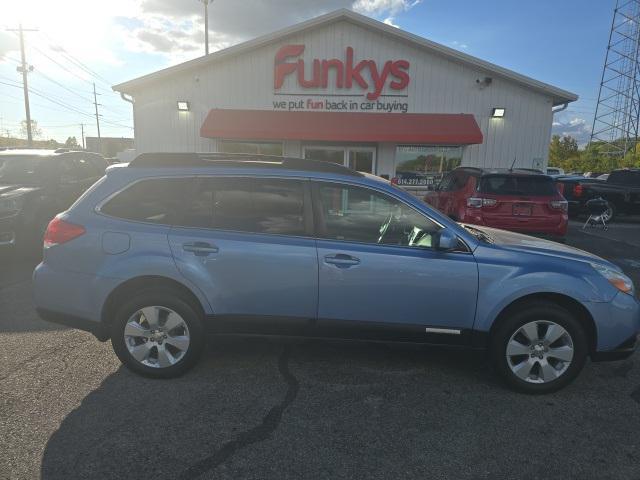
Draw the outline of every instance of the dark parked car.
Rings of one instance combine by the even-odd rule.
[[[581,213],[585,211],[585,203],[592,198],[602,198],[608,202],[608,208],[604,215],[605,221],[612,221],[617,214],[640,214],[640,169],[620,169],[612,171],[606,180],[586,179],[578,180],[577,184],[568,189],[568,182],[565,183],[563,194],[569,202],[570,213],[576,212]],[[574,194],[574,198],[570,198],[570,191]]]
[[[590,199],[586,195],[585,185],[588,184],[602,182],[603,180],[592,178],[588,178],[581,175],[560,175],[553,177],[560,192],[568,202],[568,209],[569,217],[574,218],[582,214],[586,214],[585,202]]]
[[[41,247],[42,237],[50,220],[59,212],[66,210],[82,193],[98,179],[104,175],[108,163],[98,154],[75,151],[59,150],[10,150],[0,151],[0,246],[16,246],[29,250],[36,247]]]

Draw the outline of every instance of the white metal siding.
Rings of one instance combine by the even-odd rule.
[[[304,59],[309,70],[312,58],[344,58],[347,45],[354,48],[356,62],[362,59],[375,59],[380,67],[388,60],[409,59],[411,80],[408,90],[409,113],[473,113],[484,136],[484,143],[464,148],[463,164],[493,167],[510,165],[516,157],[516,166],[531,167],[535,158],[542,159],[545,166],[552,122],[552,98],[505,79],[464,65],[452,59],[425,51],[408,42],[388,36],[383,32],[367,28],[342,20],[326,26],[306,31],[273,44],[184,73],[179,73],[147,85],[143,89],[133,92],[135,100],[136,151],[140,152],[157,151],[215,151],[215,140],[201,138],[198,132],[210,108],[247,109],[273,109],[273,101],[285,98],[273,96],[273,67],[275,52],[284,44],[306,44]],[[392,144],[378,146],[379,173],[392,173],[389,169],[389,157],[395,151]],[[301,142],[285,142],[285,154],[296,155],[301,153]],[[507,111],[504,119],[489,118],[493,107],[504,107]],[[281,91],[297,91],[294,75],[289,75]],[[176,100],[188,100],[191,106],[191,112],[177,112]],[[479,88],[475,79],[493,76],[491,86]],[[338,93],[337,88],[330,86],[325,93]]]

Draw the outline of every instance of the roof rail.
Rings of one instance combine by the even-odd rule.
[[[173,168],[188,167],[205,167],[216,166],[239,167],[253,167],[298,170],[340,174],[354,176],[361,176],[362,174],[342,165],[329,162],[300,158],[253,154],[223,153],[181,153],[160,152],[156,153],[142,153],[129,163],[129,167],[169,167]]]

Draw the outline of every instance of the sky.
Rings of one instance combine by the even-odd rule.
[[[87,136],[96,136],[92,86],[95,82],[101,118],[101,136],[133,137],[132,107],[109,88],[115,84],[203,55],[204,43],[203,5],[197,0],[111,0],[102,2],[82,0],[0,0],[0,135],[20,135],[20,123],[25,117],[20,74],[16,71],[20,58],[17,33],[6,30],[17,28],[18,24],[33,30],[25,33],[27,62],[34,67],[29,76],[31,116],[43,130],[42,138],[63,141],[71,135],[80,140],[82,123]],[[575,93],[581,97],[566,110],[555,115],[553,133],[573,135],[583,146],[588,140],[596,106],[602,66],[604,61],[615,0],[538,0],[534,2],[502,0],[278,0],[214,0],[209,8],[211,52],[340,8],[349,8],[447,46]]]

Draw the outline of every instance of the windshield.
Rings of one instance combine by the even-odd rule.
[[[46,177],[45,168],[46,158],[39,156],[18,156],[14,157],[0,157],[0,184],[41,184]]]
[[[554,196],[556,193],[556,188],[554,182],[550,177],[541,176],[491,175],[482,178],[480,182],[479,191],[483,193],[497,195],[512,195],[535,196]]]

